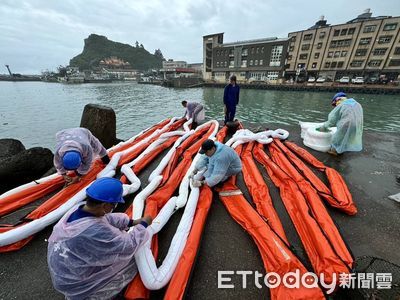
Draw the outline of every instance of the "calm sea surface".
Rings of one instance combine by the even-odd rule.
[[[218,119],[222,119],[222,99],[223,89],[215,88],[176,89],[130,83],[64,85],[56,83],[28,82],[0,82],[0,138],[15,138],[21,140],[27,148],[35,146],[43,146],[54,150],[55,133],[59,130],[66,128],[79,126],[81,116],[84,106],[88,103],[96,103],[112,107],[115,111],[117,116],[117,136],[122,139],[126,139],[146,128],[168,117],[184,115],[184,110],[180,103],[183,100],[192,100],[201,102],[205,105],[207,116]],[[297,124],[299,120],[306,121],[324,121],[331,109],[330,104],[331,93],[290,92],[259,90],[242,90],[240,95],[240,103],[237,110],[237,117],[241,120],[256,122],[270,122],[290,125]],[[378,131],[400,131],[400,96],[354,94],[354,98],[362,104],[364,111],[364,124],[366,129]]]

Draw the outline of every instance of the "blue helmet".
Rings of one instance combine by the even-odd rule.
[[[347,95],[343,92],[339,92],[337,93],[333,96],[333,97],[331,101],[332,106],[336,106],[336,101],[337,101],[336,99],[340,97],[346,97]]]
[[[62,158],[63,166],[66,170],[74,170],[78,169],[82,162],[82,157],[79,151],[67,151]]]
[[[123,194],[123,186],[120,180],[113,178],[104,177],[106,178],[101,178],[94,181],[86,190],[86,194],[91,198],[102,202],[113,203],[124,203]]]

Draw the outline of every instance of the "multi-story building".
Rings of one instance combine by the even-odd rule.
[[[235,74],[238,81],[264,80],[276,80],[283,75],[285,61],[289,38],[268,38],[235,42],[233,43],[223,43],[223,33],[214,34],[203,36],[203,78],[206,80],[214,80],[218,82],[226,82],[231,74]]]
[[[306,30],[288,33],[290,40],[287,56],[285,78],[293,78],[297,76],[305,78],[310,76],[336,79],[345,76],[361,76],[369,78],[383,76],[389,79],[396,79],[400,73],[400,17],[393,17],[387,16],[373,17],[369,9],[356,18],[344,24],[330,25],[322,18],[313,26]]]

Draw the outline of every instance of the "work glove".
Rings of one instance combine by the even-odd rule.
[[[196,169],[195,169],[190,173],[189,178],[190,179],[191,179],[197,174],[198,170]]]
[[[203,183],[204,185],[204,181],[200,180],[197,180],[193,179],[192,182],[192,186],[194,187],[198,187],[198,188],[202,186]]]

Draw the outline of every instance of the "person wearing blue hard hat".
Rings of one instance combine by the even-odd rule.
[[[55,226],[49,240],[47,261],[51,277],[54,287],[68,299],[111,299],[116,295],[135,277],[138,272],[134,257],[135,253],[139,247],[149,240],[151,236],[146,228],[152,223],[152,218],[148,216],[137,220],[131,220],[126,214],[112,212],[119,203],[124,203],[123,194],[123,184],[115,178],[100,178],[93,182],[86,190],[87,199],[86,204],[72,208]]]
[[[325,130],[330,127],[337,127],[337,130],[332,138],[331,148],[328,152],[329,154],[336,155],[351,151],[362,151],[363,117],[363,110],[361,105],[357,101],[352,98],[348,98],[345,92],[338,92],[332,97],[331,104],[334,108],[328,116],[328,120],[321,126],[320,130]]]
[[[89,170],[93,160],[98,154],[104,164],[107,164],[110,160],[105,148],[95,136],[86,128],[73,128],[67,129],[61,131],[56,134],[56,149],[54,157],[54,164],[58,173],[62,175],[67,183],[68,184],[74,183],[80,180],[81,176],[85,175]],[[73,171],[76,175],[71,177],[69,171]]]

